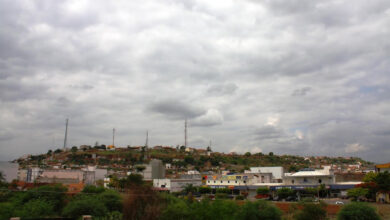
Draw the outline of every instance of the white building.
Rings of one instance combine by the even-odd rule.
[[[305,169],[295,173],[285,173],[284,176],[284,184],[289,185],[311,185],[330,184],[334,184],[335,182],[335,176],[333,172],[334,171],[330,169],[330,166],[326,166],[321,170],[309,169]]]
[[[221,175],[211,175],[207,176],[206,181],[206,185],[215,188],[234,186],[244,186],[253,185],[261,183],[270,183],[272,180],[272,174],[270,173],[247,173],[245,174]]]
[[[280,183],[283,181],[283,177],[284,173],[283,167],[251,167],[250,170],[246,170],[245,173],[258,173],[256,174],[265,173],[271,173],[272,175],[272,181],[270,181],[276,183]]]
[[[179,192],[183,190],[186,186],[191,184],[196,187],[197,186],[201,186],[202,184],[201,178],[196,178],[198,179],[154,179],[153,181],[153,185],[155,188],[166,189],[171,192]]]

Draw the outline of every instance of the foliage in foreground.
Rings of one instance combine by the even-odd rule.
[[[262,219],[277,220],[281,219],[282,214],[279,209],[268,202],[265,201],[247,202],[241,206],[234,201],[226,200],[218,200],[212,201],[205,199],[199,202],[188,202],[184,200],[177,199],[170,203],[162,213],[161,218],[162,220],[181,219],[197,220],[198,219],[216,219],[239,220]]]
[[[355,202],[348,204],[343,207],[338,214],[338,220],[380,220],[380,218],[373,207],[368,205],[369,204],[362,203],[358,203]]]

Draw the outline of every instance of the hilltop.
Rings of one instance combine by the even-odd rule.
[[[58,149],[54,151],[50,150],[45,154],[35,155],[29,155],[16,160],[22,168],[31,165],[43,167],[60,167],[75,168],[87,165],[96,165],[103,168],[122,170],[132,170],[138,165],[147,163],[150,159],[160,159],[166,164],[170,164],[172,168],[179,171],[184,170],[214,171],[227,170],[234,172],[242,172],[250,167],[259,166],[282,166],[287,172],[294,172],[304,168],[317,168],[326,165],[332,165],[340,169],[346,169],[352,165],[361,169],[374,166],[372,163],[356,157],[339,157],[317,156],[304,157],[293,155],[276,155],[271,152],[267,154],[260,153],[252,154],[248,152],[244,154],[212,152],[211,149],[204,149],[186,148],[183,146],[179,148],[158,146],[151,148],[146,148],[141,146],[135,147],[120,148],[100,146],[91,147],[83,145],[78,148],[74,147],[65,151]]]

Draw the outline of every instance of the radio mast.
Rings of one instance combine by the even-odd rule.
[[[184,136],[185,140],[184,145],[187,149],[187,119],[185,119],[185,124],[184,125],[185,129],[184,127],[184,132],[185,138]]]
[[[63,149],[65,152],[67,141],[67,137],[68,127],[68,123],[69,119],[67,117],[66,122],[66,127],[65,131],[64,144]]]

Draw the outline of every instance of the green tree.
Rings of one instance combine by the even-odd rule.
[[[273,156],[275,154],[273,152],[269,152],[269,156]]]
[[[368,195],[369,191],[368,189],[364,188],[357,187],[359,188],[354,188],[347,190],[347,193],[348,197],[352,197],[355,201],[356,200],[360,197],[366,197]]]
[[[390,173],[387,171],[379,173],[378,173],[374,179],[373,179],[377,186],[378,191],[386,191],[384,192],[390,191]]]
[[[326,205],[323,203],[318,204],[310,203],[303,203],[303,209],[299,211],[294,215],[294,219],[297,220],[314,220],[312,219],[321,220],[325,220],[326,218],[326,214],[327,214],[325,209]]]
[[[271,191],[266,187],[260,187],[256,190],[257,194],[267,194]]]
[[[72,153],[76,153],[78,149],[76,146],[73,146],[71,149],[71,151]]]
[[[98,200],[102,201],[106,208],[111,212],[117,211],[121,212],[122,210],[123,205],[122,203],[122,199],[120,195],[117,191],[111,190],[106,190],[97,196]]]
[[[261,201],[251,202],[247,202],[241,207],[239,212],[236,215],[236,219],[241,220],[252,220],[259,219],[276,220],[280,220],[282,216],[282,212],[276,207],[270,204],[269,202],[259,200]]]
[[[338,214],[337,219],[340,220],[380,220],[379,216],[376,212],[374,208],[364,203],[357,203],[353,202],[342,207]]]
[[[47,185],[36,188],[29,190],[25,193],[21,194],[20,197],[18,197],[16,202],[20,205],[23,205],[28,202],[32,200],[38,200],[46,202],[52,205],[53,205],[53,210],[56,212],[61,210],[61,209],[64,205],[65,193],[68,189],[60,184],[55,184],[57,185]]]
[[[61,153],[63,151],[61,149],[57,149],[53,152],[56,154]]]
[[[99,187],[92,185],[87,185],[83,188],[82,192],[85,193],[97,193],[95,194],[101,193],[105,191],[105,188],[103,187]]]
[[[55,214],[54,210],[54,206],[52,203],[45,200],[37,199],[33,199],[24,204],[23,205],[21,209],[17,208],[15,212],[16,216],[27,218],[40,218],[53,216]]]
[[[363,182],[367,183],[372,182],[374,182],[375,179],[377,175],[378,174],[374,172],[370,172],[366,174],[363,179]]]
[[[100,217],[107,215],[109,213],[103,202],[95,197],[91,196],[83,197],[85,196],[77,198],[76,198],[67,204],[63,210],[62,214],[68,217],[77,218],[83,215],[90,215]]]
[[[251,153],[250,152],[246,152],[244,155],[244,156],[249,157],[251,156]]]
[[[180,200],[181,201],[176,201],[176,202],[169,205],[165,208],[160,218],[162,220],[169,220],[178,219],[176,220],[185,219],[189,219],[191,216],[191,212],[188,206],[184,201]]]
[[[0,219],[10,219],[13,215],[14,210],[18,209],[11,203],[9,202],[2,202],[4,203],[0,203]]]
[[[284,199],[288,197],[289,196],[295,195],[294,194],[294,190],[293,190],[289,188],[281,188],[279,189],[278,189],[276,193],[277,195],[280,199]]]
[[[198,193],[204,194],[211,193],[212,189],[209,187],[199,187],[198,191],[200,192]]]

